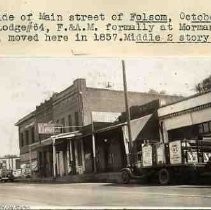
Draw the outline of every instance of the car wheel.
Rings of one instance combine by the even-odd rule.
[[[169,170],[168,170],[164,168],[162,169],[158,172],[158,176],[159,182],[161,185],[166,185],[170,183],[170,174]]]
[[[130,182],[130,175],[128,171],[123,171],[121,175],[122,181],[122,183],[127,184]]]

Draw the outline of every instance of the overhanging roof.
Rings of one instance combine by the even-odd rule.
[[[76,132],[63,133],[56,135],[50,137],[41,141],[42,142],[36,142],[30,145],[28,145],[32,148],[30,149],[35,149],[39,147],[51,145],[53,144],[53,137],[55,140],[59,139],[69,139],[79,136],[81,136],[81,133],[78,131],[74,131]]]
[[[143,129],[149,120],[151,118],[153,114],[148,114],[150,115],[147,115],[143,117],[135,119],[130,121],[131,125],[132,140],[134,141],[136,139],[139,134]],[[96,131],[96,133],[100,133],[112,130],[118,128],[118,127],[122,127],[124,133],[127,137],[128,138],[127,124],[126,122],[124,123],[118,124],[107,127]]]
[[[131,121],[131,127],[132,141],[135,141],[140,133],[143,129],[149,120],[152,116],[152,114],[147,115],[145,116]],[[127,133],[127,128],[126,131]]]
[[[210,104],[211,102],[211,91],[199,95],[195,95],[191,97],[185,99],[179,102],[173,104],[167,105],[158,109],[158,116],[161,117],[167,116],[172,114],[182,112],[186,110],[190,110],[196,107],[205,106],[203,105]]]
[[[59,139],[66,139],[64,138],[70,139],[77,136],[81,136],[82,134],[78,131],[74,131],[76,132],[63,133],[56,135],[50,137],[56,139],[54,140]]]

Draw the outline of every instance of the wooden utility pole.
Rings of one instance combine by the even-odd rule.
[[[128,104],[128,99],[127,86],[127,82],[125,68],[125,64],[124,60],[122,60],[122,64],[123,76],[124,92],[125,104],[126,113],[127,123],[128,132],[129,144],[129,157],[127,157],[127,161],[130,166],[132,162],[132,151],[133,147],[132,136],[131,130],[130,117],[130,110]]]

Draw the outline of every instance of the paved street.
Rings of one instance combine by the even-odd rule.
[[[170,207],[174,206],[179,207],[198,207],[196,206],[206,207],[211,206],[211,186],[189,186],[185,185],[175,186],[146,186],[135,184],[125,185],[102,183],[93,183],[71,184],[34,184],[12,183],[0,183],[0,204],[2,205],[6,204],[13,205],[27,205],[35,207],[47,207],[60,206],[64,207],[73,206],[88,206],[92,207],[96,206],[100,207],[104,206],[119,207],[117,206],[133,207],[153,207],[157,206],[164,207]]]

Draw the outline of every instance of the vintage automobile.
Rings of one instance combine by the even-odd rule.
[[[135,179],[144,180],[151,183],[154,180],[158,181],[159,184],[164,185],[175,183],[200,183],[200,178],[211,177],[211,142],[207,141],[191,140],[177,140],[172,142],[164,143],[146,143],[142,144],[142,149],[138,153],[134,159],[135,160],[133,165],[122,169],[122,182],[126,184],[130,182],[130,180]]]
[[[2,168],[1,170],[0,168],[0,181],[3,182],[11,181],[12,183],[14,181],[14,177],[13,172],[14,171]]]

